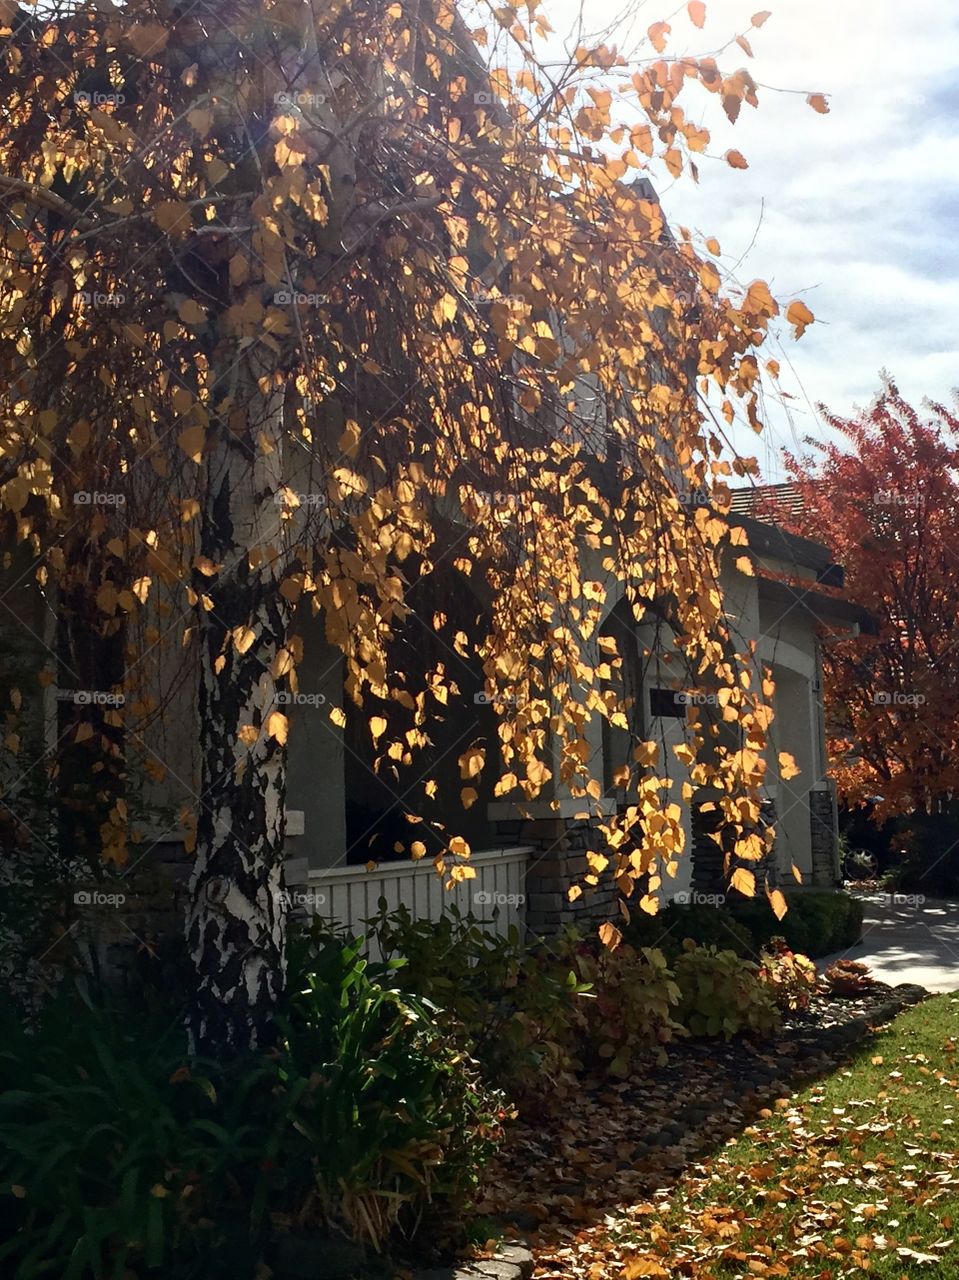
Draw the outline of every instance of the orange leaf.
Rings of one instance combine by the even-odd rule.
[[[806,101],[815,111],[821,114],[828,114],[830,110],[826,97],[820,93],[808,95]]]
[[[752,26],[758,28],[764,25],[764,24],[771,15],[771,11],[760,11],[753,15],[751,20]]]
[[[706,7],[702,0],[690,0],[687,7],[690,19],[697,28],[703,28],[706,16]]]
[[[808,326],[814,322],[815,318],[810,309],[801,301],[797,300],[790,304],[786,312],[786,318],[796,329],[795,335],[797,339],[802,336]]]
[[[665,22],[656,22],[650,26],[647,33],[650,40],[657,52],[662,53],[666,47],[666,34],[671,31],[670,24]]]
[[[733,872],[730,881],[730,887],[748,897],[753,897],[755,894],[755,876],[752,872],[744,868],[736,868]]]
[[[603,944],[611,950],[615,950],[619,946],[622,941],[622,935],[619,929],[613,924],[607,921],[600,925],[598,932],[600,940]]]
[[[787,913],[788,907],[785,897],[780,890],[775,889],[767,892],[767,896],[771,906],[778,920],[782,920]]]
[[[731,149],[725,153],[725,159],[730,166],[737,169],[747,169],[749,165],[742,153],[735,149]]]

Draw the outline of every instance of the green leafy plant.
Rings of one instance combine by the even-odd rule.
[[[504,1102],[483,1082],[462,1043],[453,1040],[434,1006],[387,985],[388,970],[372,971],[353,942],[306,935],[291,943],[288,995],[277,1023],[277,1045],[267,1054],[240,1056],[227,1066],[189,1057],[181,1019],[162,1007],[153,1011],[95,1004],[65,991],[29,1032],[6,1026],[0,1053],[0,1270],[16,1280],[120,1280],[140,1268],[162,1268],[178,1280],[251,1280],[277,1229],[330,1227],[378,1250],[387,1248],[394,1227],[411,1234],[428,1213],[459,1208],[500,1136]]]
[[[733,951],[719,951],[715,947],[701,948],[688,941],[675,963],[675,978],[681,994],[677,1016],[694,1036],[723,1036],[727,1039],[742,1031],[768,1036],[778,1030],[780,1013],[770,994],[760,982],[756,965],[740,958]]]
[[[165,1266],[175,1254],[182,1261],[197,1257],[205,1245],[223,1244],[216,1231],[199,1227],[200,1220],[219,1213],[242,1185],[235,1173],[252,1160],[254,1129],[247,1101],[262,1079],[247,1071],[231,1091],[216,1088],[202,1062],[186,1065],[184,1036],[177,1025],[140,1011],[139,1017],[60,996],[31,1034],[5,1027],[0,1074],[0,1265],[15,1280],[54,1276],[61,1280],[115,1280],[134,1265]],[[208,1264],[205,1275],[221,1274]]]
[[[297,1225],[318,1222],[343,1229],[381,1250],[395,1224],[412,1230],[426,1206],[438,1199],[458,1204],[475,1182],[479,1166],[493,1151],[500,1136],[505,1101],[484,1084],[463,1045],[452,1040],[434,1004],[383,983],[398,966],[370,966],[361,953],[361,941],[346,942],[318,929],[293,938],[290,952],[289,995],[277,1057],[278,1103],[263,1156],[272,1174],[272,1186],[261,1183],[253,1211],[258,1214],[278,1198]]]
[[[616,1076],[625,1077],[641,1062],[654,1058],[662,1063],[666,1058],[664,1046],[685,1033],[683,1027],[672,1015],[680,999],[680,992],[661,950],[649,948],[636,949],[624,942],[612,950],[577,941],[574,936],[570,942],[572,960],[581,979],[588,983],[594,994],[594,998],[578,1005],[579,1051],[583,1064],[588,1068],[600,1067]]]
[[[440,1010],[437,1016],[467,1044],[488,1079],[527,1107],[543,1101],[546,1086],[556,1086],[572,1066],[575,1055],[577,1009],[589,985],[577,975],[571,957],[554,946],[525,949],[515,928],[505,937],[487,930],[474,917],[450,908],[435,922],[413,918],[405,907],[389,912],[381,901],[379,914],[367,922],[385,958],[394,965],[390,981],[404,990],[431,1000]]]
[[[807,956],[792,951],[782,937],[775,937],[763,948],[758,973],[759,981],[771,994],[776,1004],[781,1010],[792,1011],[808,1008],[812,996],[817,990],[818,980],[816,966]]]

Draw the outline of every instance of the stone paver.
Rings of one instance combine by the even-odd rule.
[[[846,950],[816,960],[820,972],[835,960],[842,958],[864,962],[869,966],[875,978],[893,986],[904,983],[917,984],[932,992],[948,992],[959,990],[959,903],[907,894],[868,893],[860,895],[865,905],[862,941]]]

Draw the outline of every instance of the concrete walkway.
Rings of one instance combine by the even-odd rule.
[[[861,895],[865,908],[862,941],[846,950],[815,960],[820,972],[835,960],[842,958],[865,962],[875,978],[889,984],[916,983],[933,992],[959,991],[959,902],[927,898],[916,895],[871,893]]]

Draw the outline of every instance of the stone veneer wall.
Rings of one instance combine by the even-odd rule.
[[[811,791],[809,795],[811,834],[812,868],[812,884],[817,887],[828,888],[838,886],[840,879],[838,844],[838,824],[835,792],[832,787],[822,787]]]
[[[514,819],[496,822],[497,840],[505,846],[530,845],[537,851],[530,854],[526,875],[526,928],[531,935],[549,937],[557,934],[568,924],[591,930],[600,923],[618,918],[618,892],[609,875],[602,875],[598,886],[587,886],[582,880],[589,870],[586,851],[604,852],[603,838],[592,819],[552,817],[530,820]],[[569,902],[568,891],[572,885],[579,885],[583,892],[574,902]]]

